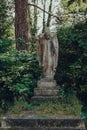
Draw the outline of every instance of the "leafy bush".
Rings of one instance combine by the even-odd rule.
[[[57,71],[55,76],[55,80],[56,78],[58,84],[59,84],[62,91],[62,95],[68,98],[69,100],[69,96],[73,95],[77,95],[81,101],[82,102],[82,106],[81,111],[82,115],[86,118],[87,112],[87,78],[87,20],[86,22],[80,23],[77,24],[70,27],[62,27],[59,29],[58,30],[57,34],[58,36],[60,49],[59,47],[59,61]],[[78,107],[77,107],[78,109],[80,108]],[[69,108],[71,107],[66,107]]]
[[[33,91],[34,87],[36,87],[37,80],[40,74],[40,71],[38,63],[36,57],[36,53],[34,52],[30,53],[26,51],[19,52],[16,50],[14,50],[9,52],[3,53],[0,56],[0,107],[7,109],[9,105],[9,103],[15,99],[17,100],[21,99],[25,101],[26,100],[27,102],[32,95],[33,95]],[[8,105],[5,104],[7,103]]]
[[[58,83],[64,89],[66,93],[72,91],[75,93],[79,93],[87,92],[87,87],[86,83],[87,79],[87,47],[87,22],[82,22],[84,23],[79,23],[70,27],[61,27],[60,30],[59,28],[57,33],[58,35],[60,49],[59,52],[59,62],[56,75],[55,77]]]
[[[4,53],[8,51],[13,50],[15,46],[15,40],[10,39],[6,39],[2,40],[0,38],[0,53]]]
[[[13,21],[13,16],[12,12],[13,10],[13,6],[12,1],[4,0],[0,0],[0,39],[5,39],[9,37],[14,37]]]

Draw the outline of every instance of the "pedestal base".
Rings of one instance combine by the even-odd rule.
[[[31,101],[35,103],[38,102],[39,103],[47,101],[52,101],[59,100],[57,101],[61,100],[61,97],[59,96],[33,96],[31,99]]]
[[[2,125],[0,129],[1,130],[6,130],[4,129],[9,130],[86,130],[85,127],[84,121],[80,118],[82,117],[68,117],[66,116],[58,118],[60,117],[43,117],[31,115],[29,116],[28,114],[28,116],[23,118],[21,117],[22,118],[17,118],[5,117],[2,121]]]
[[[56,86],[56,81],[55,80],[51,80],[41,79],[42,80],[38,81],[37,86],[38,87],[34,89],[34,96],[30,99],[34,101],[34,100],[37,101],[44,101],[47,100],[45,101],[50,100],[58,99],[59,93],[59,91],[57,87]]]
[[[37,96],[57,96],[58,94],[58,90],[56,86],[56,81],[54,80],[48,80],[44,79],[46,80],[42,79],[39,81],[38,80],[37,86],[38,87],[34,89],[34,95]]]
[[[57,96],[58,94],[59,93],[57,88],[35,88],[34,91],[34,95],[37,96]]]

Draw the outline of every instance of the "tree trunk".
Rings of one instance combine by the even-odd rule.
[[[29,39],[30,41],[29,35],[29,31],[28,20],[29,22],[28,15],[28,0],[14,0],[15,2],[15,37],[17,41],[16,44],[16,48],[19,50],[29,50]]]
[[[32,26],[33,26],[32,23],[33,25],[32,15],[30,7],[30,5],[28,5],[28,15],[29,27],[30,34],[31,34]]]
[[[50,26],[51,16],[49,13],[47,21],[47,26],[49,27]],[[49,11],[47,11],[51,13],[52,9],[52,1],[54,0],[50,0]]]
[[[34,36],[37,31],[37,7],[34,6]],[[36,0],[34,0],[34,4],[36,4]]]
[[[43,28],[42,32],[44,32],[46,24],[45,21],[45,12],[43,12]],[[44,0],[43,3],[43,8],[45,11],[46,7],[46,0]]]

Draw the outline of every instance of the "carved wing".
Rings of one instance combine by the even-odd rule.
[[[39,63],[40,67],[42,65],[43,55],[43,37],[39,37],[37,41],[37,56]]]
[[[58,62],[58,58],[59,46],[58,40],[56,35],[55,34],[52,38],[53,43],[55,50],[55,54],[54,58],[55,62],[54,60],[55,65],[54,65],[56,69]]]
[[[41,64],[41,49],[40,44],[38,39],[37,44],[37,59],[39,63],[40,66]]]

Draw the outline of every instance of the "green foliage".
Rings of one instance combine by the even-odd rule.
[[[81,0],[62,0],[61,3],[62,7],[67,8],[68,8],[68,10],[74,13],[75,12],[81,12],[86,10],[87,6],[87,1]]]
[[[37,60],[36,59],[36,53],[34,52],[30,53],[26,51],[19,52],[16,50],[14,50],[9,52],[3,53],[0,56],[0,107],[3,107],[5,109],[4,107],[6,107],[6,103],[13,101],[14,99],[17,100],[22,99],[20,100],[26,101],[24,100],[28,101],[31,96],[33,95],[33,91],[34,87],[36,87],[37,80],[40,74],[40,71]],[[8,107],[7,105],[7,107],[6,110]]]
[[[59,53],[59,61],[56,75],[55,77],[57,81],[60,86],[61,91],[62,95],[63,95],[69,99],[69,95],[73,95],[71,94],[77,95],[82,102],[81,114],[86,120],[87,114],[87,80],[87,21],[85,22],[80,22],[75,25],[67,27],[61,27],[58,31],[59,46],[60,46]],[[68,108],[70,108],[69,106]]]
[[[13,21],[12,14],[12,4],[7,0],[0,0],[0,39],[5,39],[11,36],[12,32],[12,25]]]
[[[34,105],[31,103],[29,103],[20,99],[21,100],[16,101],[18,100],[15,100],[14,105],[10,107],[9,108],[7,113],[5,114],[7,115],[14,116],[18,116],[18,115],[20,116],[24,116],[28,114],[30,112],[28,111],[34,110]]]
[[[57,72],[55,77],[57,81],[60,85],[65,91],[65,93],[69,93],[73,91],[75,93],[79,93],[87,92],[86,81],[87,83],[87,24],[86,22],[84,23],[80,23],[71,27],[61,27],[58,31],[58,36],[60,48],[59,53],[59,62]]]
[[[71,95],[67,97],[63,97],[63,100],[58,99],[60,100],[50,101],[46,101],[40,104],[40,105],[36,111],[35,110],[36,114],[46,116],[50,116],[48,115],[53,116],[51,115],[55,116],[59,116],[70,115],[79,115],[81,112],[81,108],[82,108],[81,104],[75,95]]]
[[[4,53],[13,49],[14,49],[15,45],[15,41],[10,39],[3,39],[5,40],[0,40],[0,53]]]

